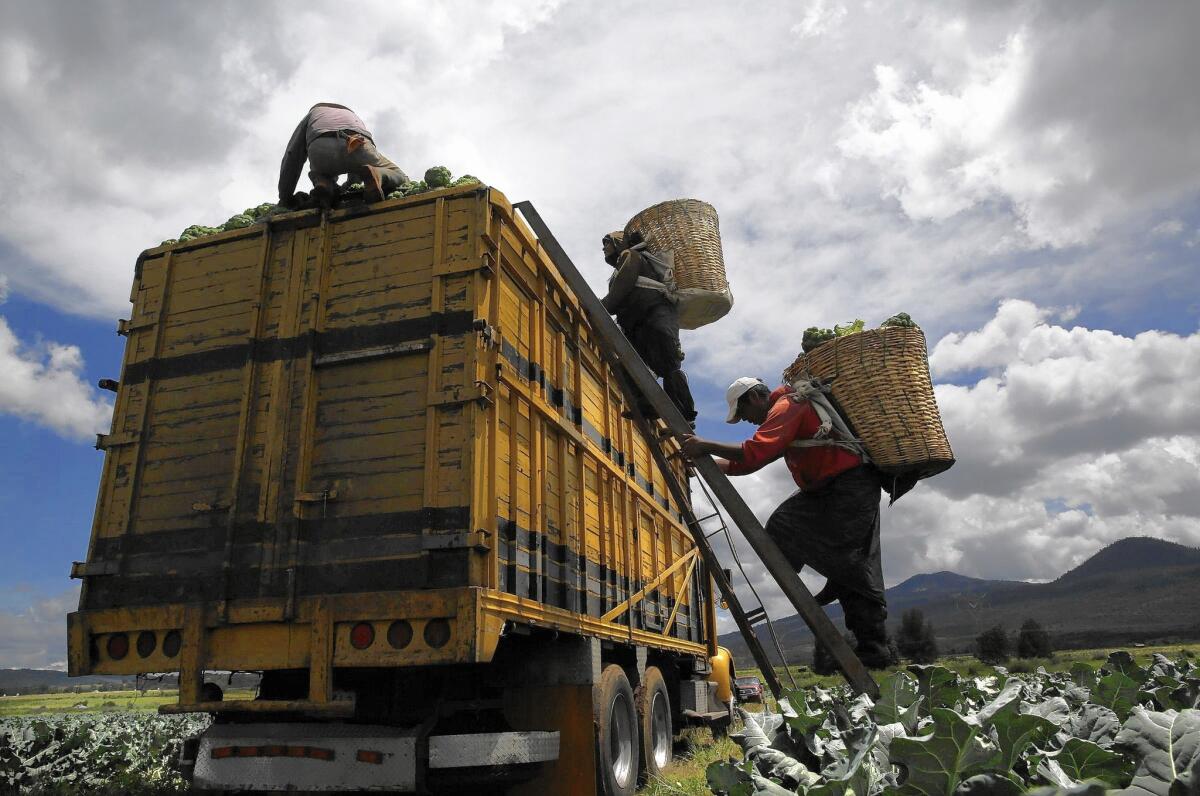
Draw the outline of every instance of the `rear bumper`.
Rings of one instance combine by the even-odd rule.
[[[519,775],[521,770],[533,772],[540,764],[558,759],[559,732],[512,732],[459,735],[437,735],[422,740],[418,729],[332,723],[215,724],[199,737],[198,742],[184,747],[194,750],[194,758],[182,760],[185,770],[192,770],[192,786],[199,790],[241,790],[280,791],[293,790],[348,791],[380,789],[414,793],[428,780],[446,774],[459,778],[466,771],[492,772],[501,767]]]

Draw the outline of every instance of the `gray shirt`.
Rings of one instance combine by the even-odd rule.
[[[290,200],[294,192],[307,155],[308,146],[319,136],[344,130],[353,133],[360,134],[373,141],[373,137],[359,117],[347,107],[332,103],[319,103],[312,107],[296,128],[286,148],[281,166],[278,187],[280,204]]]

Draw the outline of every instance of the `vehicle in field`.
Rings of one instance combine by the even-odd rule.
[[[673,736],[687,722],[728,722],[732,700],[729,653],[717,648],[711,579],[643,437],[625,417],[622,394],[578,302],[520,216],[497,190],[476,184],[324,213],[314,210],[275,214],[264,223],[144,251],[135,268],[131,315],[117,329],[127,340],[111,432],[97,438],[105,459],[87,559],[71,571],[83,581],[79,609],[68,617],[70,674],[180,673],[180,699],[163,713],[212,713],[213,725],[184,749],[195,787],[214,790],[322,789],[439,792],[482,784],[514,793],[632,794],[640,775],[657,773],[670,760]],[[226,700],[206,671],[262,672],[256,700]]]
[[[738,702],[763,702],[764,688],[763,684],[759,678],[754,676],[738,676],[734,682],[734,693]]]

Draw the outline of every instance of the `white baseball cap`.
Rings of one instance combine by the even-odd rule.
[[[757,386],[766,384],[760,379],[751,377],[739,377],[727,388],[726,397],[728,408],[727,423],[737,423],[738,402],[742,395]]]

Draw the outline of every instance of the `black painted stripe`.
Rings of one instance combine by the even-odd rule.
[[[427,316],[386,323],[330,330],[320,333],[310,332],[291,338],[265,338],[226,347],[183,355],[155,358],[131,364],[125,368],[121,380],[122,384],[139,384],[149,379],[156,380],[198,375],[238,367],[251,359],[259,364],[308,356],[311,352],[317,355],[335,354],[378,346],[423,340],[434,334],[449,336],[465,334],[472,330],[473,312],[464,310],[444,313],[433,313]]]

